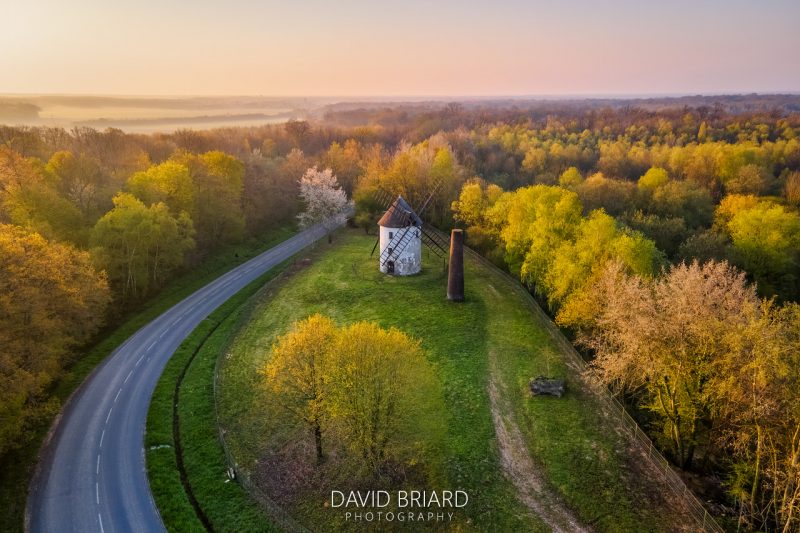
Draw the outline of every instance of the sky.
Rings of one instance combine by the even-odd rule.
[[[713,94],[751,92],[800,92],[800,0],[484,0],[283,0],[0,0],[0,93],[160,95],[369,96],[536,96]]]

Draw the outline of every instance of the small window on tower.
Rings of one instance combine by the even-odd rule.
[[[393,239],[394,234],[393,232],[389,232],[389,239]]]
[[[389,247],[388,250],[388,255],[391,255],[393,251],[393,248]]]

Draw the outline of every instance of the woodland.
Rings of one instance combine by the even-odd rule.
[[[471,106],[455,103],[418,107],[378,106],[330,111],[322,118],[266,126],[142,135],[108,130],[0,126],[0,456],[26,444],[33,428],[49,422],[59,408],[51,389],[101,332],[223,247],[294,223],[303,206],[299,181],[310,168],[329,169],[357,207],[351,223],[370,233],[386,207],[375,201],[381,192],[400,194],[417,206],[434,187],[437,193],[424,218],[441,229],[464,227],[469,245],[517,277],[532,291],[674,464],[692,478],[703,495],[734,514],[740,528],[788,532],[800,530],[800,230],[800,112],[759,99],[750,108],[741,101],[666,102],[657,105]]]

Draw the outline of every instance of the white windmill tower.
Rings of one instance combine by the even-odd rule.
[[[380,246],[379,263],[380,271],[387,274],[403,276],[419,273],[422,267],[422,247],[423,241],[437,256],[446,257],[448,243],[436,234],[425,230],[420,214],[426,209],[439,186],[439,183],[433,189],[417,214],[411,207],[400,195],[394,200],[378,223],[379,227],[379,238],[373,249],[373,255],[376,247]]]
[[[379,221],[379,240],[380,256],[379,267],[381,272],[396,275],[410,275],[418,273],[421,269],[422,253],[422,244],[421,235],[422,221],[419,217],[402,197],[398,196]]]

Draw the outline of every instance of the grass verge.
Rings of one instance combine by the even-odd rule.
[[[156,504],[169,531],[184,532],[212,529],[216,531],[273,531],[264,515],[241,487],[227,478],[227,460],[219,440],[215,413],[213,376],[218,354],[223,350],[246,308],[247,301],[267,282],[283,271],[292,263],[291,258],[277,266],[243,289],[205,319],[180,346],[167,365],[155,389],[148,414],[145,442],[148,477]]]
[[[181,300],[236,265],[240,264],[293,235],[296,231],[290,227],[282,227],[268,233],[262,238],[249,240],[239,244],[226,246],[212,254],[198,266],[174,279],[170,284],[154,296],[128,312],[113,325],[101,332],[94,343],[73,363],[53,387],[52,397],[62,404],[101,361],[126,339],[143,326]],[[25,506],[27,491],[38,457],[39,449],[53,422],[53,416],[36,422],[24,444],[0,458],[0,533],[23,532]]]

